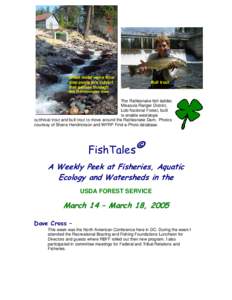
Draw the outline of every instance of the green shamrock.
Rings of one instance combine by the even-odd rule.
[[[202,104],[196,99],[193,99],[189,105],[189,103],[187,99],[182,99],[177,105],[177,107],[180,109],[175,111],[176,115],[182,120],[184,120],[182,124],[181,129],[184,129],[185,127],[186,121],[188,120],[192,122],[193,121],[200,117],[200,113],[196,112],[202,110],[203,108]]]

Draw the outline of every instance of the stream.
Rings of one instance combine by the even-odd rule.
[[[74,66],[73,69],[72,73],[66,74],[60,74],[59,78],[59,82],[52,84],[48,85],[44,85],[39,89],[38,94],[36,100],[36,114],[40,115],[40,114],[44,115],[45,114],[63,114],[67,111],[67,106],[63,103],[57,101],[53,99],[54,94],[58,92],[66,92],[68,88],[68,82],[69,76],[73,76],[80,75],[80,70],[84,67],[91,65],[92,61],[99,59],[101,55],[102,51],[100,50],[101,51],[94,50],[94,53],[92,54],[90,59],[85,59],[85,60],[84,64]],[[81,54],[78,51],[77,54]]]

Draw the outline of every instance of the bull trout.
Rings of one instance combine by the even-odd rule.
[[[163,58],[159,58],[145,62],[144,63],[141,59],[141,64],[134,66],[132,65],[128,66],[129,72],[131,76],[133,76],[137,74],[140,74],[139,69],[141,67],[146,67],[147,69],[159,71],[165,70],[172,69],[172,66],[176,68],[187,68],[187,63],[183,60],[179,58],[173,57],[167,57]]]

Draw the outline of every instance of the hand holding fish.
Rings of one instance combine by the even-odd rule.
[[[144,74],[151,73],[151,70],[149,70],[146,63],[142,60],[140,60],[141,64],[139,66],[139,72],[140,74]]]
[[[168,70],[169,68],[172,72],[175,68],[178,68],[177,64],[173,61],[174,62],[170,62],[169,66],[168,64]]]

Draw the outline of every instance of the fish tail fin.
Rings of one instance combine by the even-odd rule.
[[[134,76],[137,72],[137,66],[128,66],[129,71],[130,75],[130,76]]]

